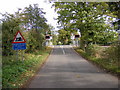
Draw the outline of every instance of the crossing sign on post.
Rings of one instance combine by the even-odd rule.
[[[22,35],[20,31],[19,30],[16,34],[12,43],[26,43],[26,41]]]
[[[26,49],[26,41],[22,35],[20,31],[19,30],[16,34],[12,43],[12,46],[13,50],[22,50]]]

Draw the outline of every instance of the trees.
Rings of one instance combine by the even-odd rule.
[[[62,45],[69,45],[71,42],[71,36],[70,38],[71,34],[69,31],[62,29],[61,29],[57,32],[59,33],[58,36],[58,41],[60,41]]]
[[[12,45],[12,43],[11,43],[14,37],[15,33],[19,30],[20,30],[26,39],[27,41],[27,48],[26,52],[30,52],[35,50],[35,49],[39,50],[37,49],[44,49],[44,46],[42,45],[45,40],[45,36],[47,29],[48,31],[49,25],[45,22],[47,22],[46,18],[44,17],[45,13],[42,8],[39,8],[37,4],[33,4],[35,5],[29,5],[29,7],[25,7],[23,10],[19,9],[15,14],[11,14],[7,13],[3,14],[2,25],[2,30],[3,36],[2,34],[3,41],[2,39],[2,44],[3,50],[2,48],[3,54],[4,55],[8,55],[13,54]]]
[[[45,38],[44,38],[48,28],[49,28],[49,27],[46,22],[47,22],[46,18],[44,16],[45,12],[43,12],[42,8],[40,8],[39,9],[38,4],[34,4],[33,6],[31,5],[30,4],[28,8],[27,6],[24,10],[23,14],[25,18],[23,19],[25,26],[28,30],[29,27],[31,30],[29,34],[31,37],[30,39],[29,37],[28,43],[29,45],[28,48],[29,46],[32,51],[32,48],[39,49],[43,49],[43,46],[42,45],[45,40]],[[34,40],[34,44],[33,42]]]
[[[103,40],[106,44],[108,42],[107,39],[107,37],[102,36],[103,34],[104,33],[110,30],[112,31],[114,29],[109,27],[111,27],[108,22],[107,24],[105,21],[109,22],[109,21],[113,19],[107,15],[111,14],[110,13],[108,4],[107,4],[104,2],[98,2],[100,3],[96,2],[57,2],[52,6],[54,6],[56,11],[57,11],[58,15],[59,15],[57,19],[58,19],[58,22],[64,30],[72,32],[76,32],[78,29],[81,33],[81,41],[83,44],[84,46],[84,44],[95,43],[101,43],[101,38],[99,37],[104,37]],[[112,34],[108,33],[107,33],[109,37]],[[111,38],[114,38],[114,35],[112,35]]]
[[[46,23],[47,20],[46,19],[44,16],[45,12],[43,12],[43,9],[38,7],[38,4],[35,4],[32,6],[33,5],[29,5],[29,7],[25,7],[24,12],[24,14],[23,14],[25,18],[24,21],[25,19],[25,24],[27,24],[27,25],[32,27],[30,28],[33,28],[37,31],[35,32],[39,32],[41,30],[39,29],[47,28],[48,27]],[[42,30],[41,31],[42,33]]]
[[[14,14],[10,14],[6,13],[5,15],[4,13],[4,19],[1,21],[3,22],[2,25],[2,52],[3,50],[2,54],[5,55],[9,55],[13,53],[12,48],[12,41],[17,30],[20,30],[20,27],[19,26],[21,22],[19,17],[17,16],[19,16],[16,12],[15,16]]]
[[[117,30],[120,30],[120,8],[119,10],[120,6],[120,2],[110,2],[108,3],[110,11],[115,15],[116,15],[118,20],[112,23],[115,25],[117,24],[118,26]]]

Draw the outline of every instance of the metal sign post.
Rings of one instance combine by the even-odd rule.
[[[80,46],[78,44],[78,38],[81,36],[79,35],[75,35],[76,41],[76,47]]]
[[[18,50],[16,50],[16,59],[18,62]]]
[[[24,49],[22,52],[22,62],[24,62]]]
[[[79,42],[78,41],[79,41],[77,37],[77,46],[78,48],[79,46]]]
[[[76,47],[78,47],[78,38],[76,38]]]
[[[73,33],[71,35],[72,42],[72,46],[74,46],[75,45],[74,40],[75,39]]]

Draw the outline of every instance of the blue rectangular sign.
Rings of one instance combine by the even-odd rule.
[[[13,50],[22,50],[26,49],[26,43],[13,43],[12,46]]]

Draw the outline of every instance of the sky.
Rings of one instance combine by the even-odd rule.
[[[45,0],[1,0],[0,5],[0,13],[4,13],[3,14],[6,12],[13,14],[13,13],[18,11],[18,8],[24,9],[24,7],[28,7],[31,3],[31,5],[36,4],[38,4],[40,8],[41,8],[45,9],[42,11],[46,12],[46,15],[45,16],[48,21],[47,23],[50,24],[55,27],[56,31],[57,29],[57,20],[54,20],[54,18],[57,18],[57,13],[55,13],[54,8],[51,8],[52,4],[52,3],[45,2]],[[0,17],[1,19],[1,15]]]

